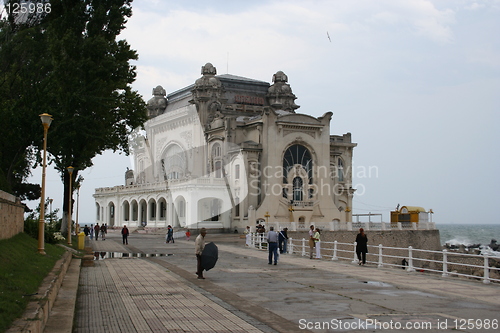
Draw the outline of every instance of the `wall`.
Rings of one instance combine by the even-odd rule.
[[[18,198],[6,192],[0,190],[0,239],[7,239],[12,237],[24,230],[24,207]]]
[[[440,242],[439,230],[387,230],[385,231],[367,231],[366,234],[368,238],[368,245],[372,245],[377,246],[381,244],[385,247],[395,247],[408,248],[408,246],[418,249],[441,251],[442,249]],[[324,242],[331,242],[336,241],[340,243],[353,243],[359,231],[323,231],[321,234],[321,240]],[[309,238],[308,232],[293,232],[289,231],[288,236],[296,239]]]
[[[368,238],[368,247],[367,261],[378,262],[378,249],[370,246],[377,246],[381,244],[385,247],[396,247],[404,249],[383,249],[383,256],[395,256],[408,258],[408,248],[410,245],[414,249],[418,249],[436,251],[441,251],[442,249],[440,242],[439,230],[388,230],[386,231],[367,231],[366,234]],[[322,254],[329,256],[333,255],[333,244],[327,244],[326,242],[350,243],[348,245],[337,244],[337,257],[350,260],[353,259],[354,242],[358,231],[323,231],[321,234],[321,243]],[[292,232],[288,231],[288,236],[294,239],[294,244],[299,244],[295,240],[308,239],[309,237],[307,232]],[[434,254],[426,252],[413,251],[413,258],[434,259]],[[397,265],[401,265],[401,258],[384,257],[383,261],[387,264]],[[425,262],[414,259],[414,266],[425,266]],[[309,247],[305,251],[309,253]],[[305,246],[308,247],[307,241]]]

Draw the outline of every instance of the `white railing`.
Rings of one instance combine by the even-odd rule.
[[[477,279],[482,279],[483,283],[487,284],[492,281],[500,283],[500,279],[490,278],[490,271],[496,271],[500,273],[500,269],[490,264],[490,259],[498,258],[485,253],[480,255],[451,252],[445,249],[441,251],[433,251],[429,250],[415,249],[410,246],[406,248],[394,247],[385,247],[381,244],[377,246],[368,245],[369,251],[367,254],[367,263],[371,263],[376,264],[378,268],[389,267],[402,268],[409,272],[417,271],[439,273],[442,277],[453,276],[460,276]],[[347,260],[357,264],[359,262],[356,253],[356,242],[351,243],[327,242],[321,241],[321,254],[323,258],[332,258],[329,260]],[[309,255],[310,248],[307,240],[303,238],[300,240],[289,238],[287,244],[287,253],[305,256]],[[259,249],[267,248],[266,233],[260,234],[256,233],[252,233],[252,241],[250,246]],[[474,269],[482,271],[481,276],[463,273],[467,269]],[[479,261],[483,263],[481,265],[473,263]]]
[[[435,230],[436,228],[435,222],[411,222],[405,223],[397,222],[399,223],[379,222],[327,222],[317,223],[311,222],[312,225],[326,231],[350,231],[357,230],[363,227],[365,231],[372,230],[374,231],[381,230]],[[266,222],[265,225],[268,230],[270,226],[273,226],[275,230],[281,230],[286,227],[290,231],[298,231],[309,230],[309,224],[297,222]]]

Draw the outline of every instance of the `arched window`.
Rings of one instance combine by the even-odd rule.
[[[221,146],[219,143],[215,143],[212,147],[211,151],[212,165],[212,171],[215,172],[215,177],[218,178],[222,178],[223,174],[222,173],[222,151]]]
[[[222,153],[221,152],[221,147],[219,143],[217,143],[212,146],[212,157],[221,157]]]
[[[311,155],[307,148],[298,144],[296,144],[289,147],[285,152],[283,158],[283,197],[287,199],[291,193],[292,197],[292,200],[300,201],[304,200],[304,193],[308,193],[308,191],[304,192],[304,184],[313,185],[313,163]],[[290,172],[294,172],[294,177],[291,185],[290,192],[288,187],[290,187],[288,179]],[[297,169],[293,169],[299,166],[301,176],[297,173]]]
[[[185,172],[187,168],[187,165],[185,157],[185,153],[179,145],[174,144],[169,147],[165,153],[165,157],[162,161],[162,166],[164,174],[165,179],[179,179],[183,177]]]
[[[344,180],[344,174],[343,163],[342,159],[339,158],[338,161],[338,180],[341,182],[345,181]]]

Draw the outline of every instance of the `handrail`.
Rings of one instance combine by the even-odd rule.
[[[417,271],[422,272],[431,272],[440,273],[444,277],[451,275],[462,276],[477,279],[482,279],[483,283],[488,284],[492,281],[500,283],[500,279],[490,278],[490,271],[496,271],[500,273],[500,268],[490,266],[490,258],[497,258],[491,257],[488,253],[482,254],[471,254],[450,252],[446,249],[439,251],[432,250],[416,249],[410,246],[406,248],[398,247],[387,247],[381,244],[377,245],[368,245],[369,248],[378,249],[372,253],[367,253],[367,262],[377,264],[378,269],[385,266],[402,268],[409,272]],[[322,253],[322,257],[326,258],[330,257],[334,261],[341,259],[350,261],[356,264],[358,263],[356,252],[356,242],[350,243],[344,243],[336,241],[332,242],[328,242],[322,241],[321,251],[327,254]],[[305,238],[297,240],[289,237],[287,245],[287,252],[293,254],[298,254],[302,256],[308,255],[309,249],[308,243]],[[251,247],[260,249],[267,248],[266,234],[251,233]],[[483,271],[481,277],[456,271],[450,271],[448,267],[455,267],[476,268]],[[473,260],[483,259],[482,265],[474,264],[470,262],[456,262],[457,257]],[[424,267],[421,263],[433,263],[439,268]],[[400,264],[391,263],[387,261],[388,258],[397,259],[402,263]],[[402,251],[405,255],[392,254],[386,253],[389,251]],[[375,258],[377,261],[369,261],[368,257]],[[434,258],[441,256],[440,260]],[[342,257],[338,254],[347,255]],[[406,266],[402,261],[406,261]],[[422,255],[429,254],[425,257]]]

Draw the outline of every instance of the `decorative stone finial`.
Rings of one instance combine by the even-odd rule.
[[[294,102],[297,97],[292,93],[292,89],[288,83],[288,77],[283,71],[279,71],[274,74],[272,80],[274,84],[269,87],[267,96],[269,103],[273,108],[275,110],[283,110],[293,112],[296,109],[300,107]]]
[[[153,96],[147,103],[148,114],[149,118],[153,118],[163,113],[167,107],[166,90],[160,85],[155,88],[152,90]]]

